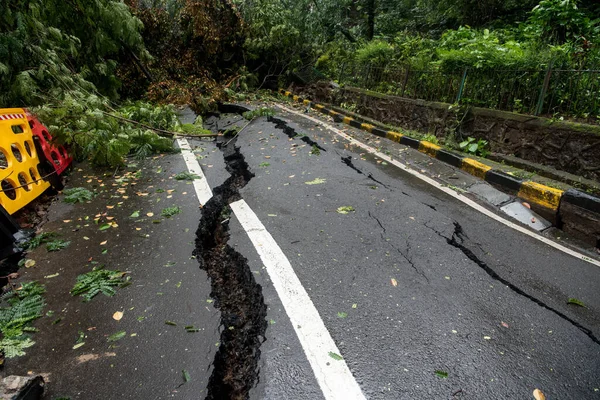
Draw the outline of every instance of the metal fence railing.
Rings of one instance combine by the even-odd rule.
[[[470,104],[474,106],[541,116],[569,118],[596,124],[600,124],[600,70],[562,70],[558,69],[536,70],[480,70],[467,68],[461,71],[449,72],[434,69],[428,70],[413,70],[407,67],[392,67],[370,64],[344,64],[339,68],[338,82],[346,85],[409,98],[450,103]]]

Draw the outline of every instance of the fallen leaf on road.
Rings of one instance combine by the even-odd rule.
[[[446,378],[448,377],[448,373],[445,371],[440,370],[436,370],[435,373],[438,377],[442,378]]]
[[[531,207],[529,203],[525,202],[524,202],[521,204],[525,207],[529,209],[531,209]]]
[[[342,207],[338,207],[336,211],[337,212],[341,214],[348,214],[349,212],[353,212],[355,211],[354,207],[350,206],[340,206]]]
[[[26,259],[26,260],[24,264],[26,268],[30,268],[34,266],[36,263],[36,261],[32,259]]]
[[[85,344],[85,342],[81,342],[76,344],[71,348],[76,349],[77,349],[81,347]]]
[[[391,284],[395,287],[398,285],[397,280],[393,278],[391,278]]]
[[[322,184],[326,182],[326,179],[320,178],[315,178],[314,180],[305,182],[305,184],[310,185]]]
[[[123,312],[122,311],[118,311],[113,314],[113,319],[117,321],[119,321],[121,320],[123,316]]]
[[[349,315],[345,312],[338,312],[337,314],[338,318],[342,318],[342,319],[347,317]]]
[[[189,373],[187,372],[189,371],[183,370],[182,370],[184,382],[189,382],[191,378]]]
[[[330,351],[328,354],[333,359],[338,361],[343,360],[343,357],[336,353]]]
[[[150,212],[149,211],[146,215],[149,217],[155,216],[154,215],[154,213]]]
[[[126,336],[126,331],[121,331],[109,336],[107,339],[108,342],[115,342],[121,339]]]
[[[539,389],[536,389],[533,391],[533,395],[536,400],[545,400],[546,398],[543,392]]]
[[[486,340],[491,340],[491,337],[489,336],[484,336],[483,339]]]
[[[567,303],[570,304],[576,305],[582,307],[587,308],[585,304],[580,300],[575,298],[569,298]]]
[[[509,328],[509,325],[503,321],[501,321],[501,325],[506,328]]]
[[[100,231],[103,231],[108,229],[112,226],[110,224],[104,223],[106,224],[102,224],[99,228]]]
[[[59,273],[56,273],[54,274],[49,275],[43,277],[47,279],[58,277],[56,276],[59,276]]]
[[[107,242],[107,240],[104,241],[99,244],[102,246],[106,244]]]
[[[99,354],[93,354],[95,353],[81,355],[76,358],[78,364],[90,361],[96,360],[103,356],[106,357],[115,357],[117,353],[111,352],[107,352],[101,355]]]

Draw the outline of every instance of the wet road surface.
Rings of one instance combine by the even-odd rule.
[[[25,270],[25,277],[47,283],[49,308],[55,316],[37,321],[37,350],[7,365],[9,373],[26,374],[29,370],[49,374],[48,399],[63,395],[76,399],[158,398],[345,399],[529,399],[537,387],[553,399],[600,399],[600,269],[499,223],[438,189],[351,144],[320,125],[294,113],[278,112],[274,119],[259,117],[240,134],[213,142],[188,140],[210,190],[172,179],[189,167],[179,153],[130,164],[131,175],[141,171],[129,184],[112,186],[120,176],[96,177],[84,171],[75,171],[70,186],[94,185],[101,195],[88,204],[71,206],[58,202],[52,205],[45,230],[56,230],[73,242],[69,248],[57,253],[33,252],[38,267]],[[133,284],[112,298],[99,297],[87,304],[67,294],[76,276],[89,268],[91,260],[131,273]],[[342,130],[386,154],[406,161],[425,174],[450,178],[457,190],[479,183],[474,178],[404,146],[346,127]],[[247,123],[237,114],[208,117],[205,126],[220,131]],[[106,212],[118,221],[119,227],[102,232],[84,218]],[[181,213],[169,218],[159,217],[164,206],[181,206]],[[125,329],[128,336],[114,344],[107,344],[106,336]],[[81,330],[86,334],[84,346],[72,349]],[[579,298],[587,307],[567,304],[568,298]],[[120,322],[110,318],[119,309],[126,313]],[[186,324],[201,328],[197,333],[185,332]],[[210,199],[199,206],[199,194]],[[44,278],[58,271],[60,278]],[[190,381],[181,376],[184,370],[190,374]],[[108,239],[112,246],[98,244]]]

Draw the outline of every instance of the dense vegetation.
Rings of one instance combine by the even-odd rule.
[[[365,63],[381,68],[398,67],[424,70],[455,71],[467,67],[479,70],[543,70],[550,65],[564,69],[600,69],[600,3],[592,0],[221,0],[6,0],[0,3],[0,107],[34,107],[60,139],[74,146],[74,152],[99,164],[118,165],[126,154],[134,153],[141,156],[170,148],[168,141],[159,138],[156,131],[123,120],[136,120],[163,130],[179,130],[172,106],[155,109],[157,103],[191,104],[198,112],[204,112],[234,93],[257,88],[275,88],[288,80],[317,75],[337,79],[342,66]]]
[[[550,62],[565,68],[580,68],[597,67],[600,62],[599,27],[600,7],[597,1],[553,0],[506,0],[387,0],[301,0],[292,4],[277,0],[240,1],[240,9],[250,27],[249,37],[246,43],[248,53],[260,60],[268,59],[282,66],[290,65],[295,67],[314,65],[323,72],[332,73],[342,62],[360,62],[371,60],[384,64],[410,65],[418,69],[437,67],[452,70],[465,66],[480,68],[543,68]]]

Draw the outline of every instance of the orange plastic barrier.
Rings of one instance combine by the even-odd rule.
[[[11,215],[42,194],[50,186],[49,182],[43,179],[44,175],[40,168],[40,163],[33,140],[33,134],[29,125],[25,110],[17,108],[13,109],[0,109],[0,203]]]

